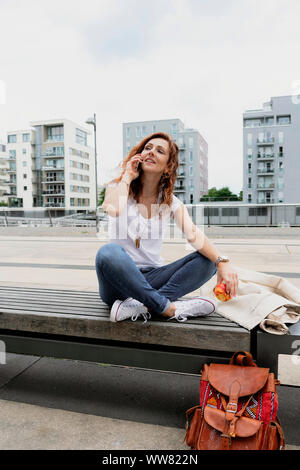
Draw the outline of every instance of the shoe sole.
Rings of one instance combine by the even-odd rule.
[[[208,313],[203,315],[209,315],[215,312],[216,310],[216,306],[214,302],[209,298],[196,296],[195,297],[191,297],[182,299],[176,299],[182,302],[192,300],[200,300],[208,302],[212,305],[213,309],[212,311]]]

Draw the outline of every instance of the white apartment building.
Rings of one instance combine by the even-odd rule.
[[[9,191],[8,179],[8,175],[7,171],[8,167],[8,157],[6,151],[6,146],[0,143],[0,202],[8,203],[8,197],[7,195]]]
[[[75,210],[85,211],[94,209],[96,200],[94,149],[88,145],[88,138],[92,135],[91,131],[67,119],[47,120],[30,122],[30,130],[11,131],[7,132],[7,150],[9,157],[10,194],[8,198],[10,207],[22,207],[27,210],[36,207],[45,207],[58,208],[67,212]]]

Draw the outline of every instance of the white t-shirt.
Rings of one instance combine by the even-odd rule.
[[[163,235],[167,227],[172,212],[174,215],[179,206],[183,204],[177,197],[173,195],[172,203],[170,207],[166,205],[156,206],[157,209],[154,216],[148,219],[144,218],[139,211],[137,202],[134,198],[128,197],[127,205],[118,217],[108,216],[108,228],[109,238],[111,243],[116,243],[123,247],[133,260],[138,268],[153,267],[158,267],[164,265],[164,261],[161,256],[162,242]],[[135,239],[140,236],[140,247],[136,248]]]

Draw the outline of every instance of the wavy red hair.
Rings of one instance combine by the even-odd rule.
[[[127,156],[123,161],[121,165],[122,171],[121,176],[113,180],[113,182],[119,182],[125,172],[127,163],[134,155],[139,154],[144,150],[144,148],[149,141],[155,138],[160,138],[166,140],[169,145],[169,156],[166,168],[159,182],[158,191],[162,196],[159,204],[165,204],[169,206],[171,205],[174,186],[177,176],[177,170],[179,166],[179,161],[178,156],[179,150],[177,144],[171,139],[169,135],[163,132],[158,132],[150,135],[141,140],[137,145],[132,148]],[[138,198],[142,190],[142,184],[141,177],[143,173],[141,169],[139,176],[131,182],[129,190],[129,196],[131,196],[138,201]]]

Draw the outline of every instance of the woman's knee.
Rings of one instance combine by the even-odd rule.
[[[109,243],[104,245],[103,245],[98,251],[96,255],[96,266],[101,267],[102,265],[110,262],[117,257],[119,257],[122,250],[121,246],[115,243]]]

